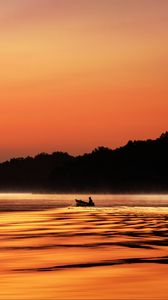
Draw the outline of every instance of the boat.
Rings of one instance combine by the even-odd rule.
[[[76,203],[76,206],[85,207],[91,207],[95,206],[94,202],[92,201],[91,203],[90,201],[88,202],[81,200],[75,199]]]

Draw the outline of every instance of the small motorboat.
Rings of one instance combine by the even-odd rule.
[[[94,202],[89,200],[89,202],[88,202],[81,200],[75,199],[76,203],[76,206],[87,207],[95,206]]]

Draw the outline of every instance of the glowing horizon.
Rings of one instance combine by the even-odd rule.
[[[36,154],[40,152],[52,152],[56,150],[66,151],[73,154],[78,154],[90,151],[96,147],[102,145],[112,148],[125,144],[129,139],[138,139],[155,138],[168,129],[168,104],[167,100],[168,90],[167,78],[168,64],[168,43],[167,39],[168,23],[167,14],[168,2],[164,0],[110,0],[83,1],[71,0],[21,0],[8,0],[0,3],[0,62],[2,71],[0,75],[1,100],[0,119],[0,134],[1,138],[0,149],[0,161],[16,156],[24,156]]]

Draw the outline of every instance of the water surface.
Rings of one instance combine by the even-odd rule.
[[[167,299],[168,289],[167,285],[168,275],[168,270],[167,266],[168,260],[168,197],[164,195],[92,195],[97,207],[89,208],[74,207],[74,198],[81,198],[86,200],[88,195],[60,195],[16,194],[0,194],[0,299],[40,299],[150,299]]]
[[[40,210],[52,208],[61,208],[75,205],[74,199],[82,199],[87,201],[90,195],[72,194],[38,194],[24,193],[26,194],[18,193],[0,193],[0,211],[9,210]],[[97,207],[106,207],[123,206],[132,207],[136,206],[147,207],[168,207],[168,195],[116,195],[106,194],[104,195],[98,194],[94,195],[91,195]]]

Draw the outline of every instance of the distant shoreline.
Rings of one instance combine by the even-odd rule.
[[[81,194],[143,194],[168,194],[168,132],[165,132],[158,138],[154,140],[138,141],[130,141],[124,146],[114,150],[104,147],[98,147],[90,153],[74,157],[65,152],[55,152],[51,154],[41,153],[33,157],[19,158],[15,158],[0,164],[0,192],[29,192],[34,193]]]

